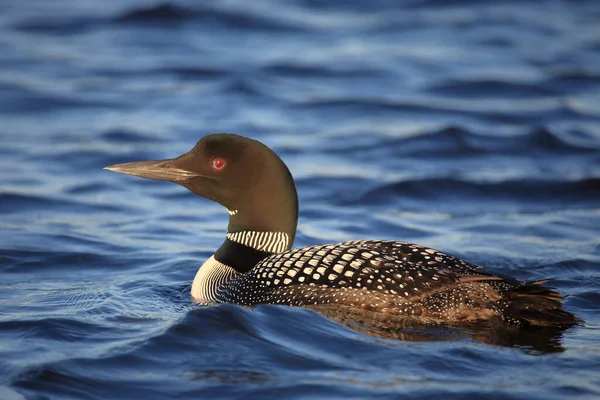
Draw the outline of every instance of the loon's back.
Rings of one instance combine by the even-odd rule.
[[[217,291],[216,302],[240,304],[246,306],[261,304],[279,304],[313,308],[339,306],[393,316],[398,319],[423,323],[467,322],[497,318],[516,325],[567,326],[577,323],[575,317],[561,309],[562,297],[551,288],[539,286],[546,281],[526,283],[486,273],[482,268],[436,250],[405,242],[393,241],[364,240],[306,247],[287,251],[265,258],[247,273],[235,277]]]

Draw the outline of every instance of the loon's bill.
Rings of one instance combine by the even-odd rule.
[[[543,286],[546,281],[524,282],[487,272],[481,267],[424,246],[398,241],[362,240],[292,249],[298,218],[298,198],[292,175],[281,159],[265,145],[255,140],[232,134],[212,134],[203,138],[188,152],[174,159],[133,162],[105,167],[109,170],[150,179],[174,181],[198,195],[217,202],[225,207],[230,215],[227,235],[222,245],[199,269],[192,284],[191,295],[196,302],[203,304],[235,303],[241,305],[276,304],[305,307],[320,310],[351,310],[352,314],[368,314],[401,321],[413,321],[421,323],[452,323],[497,320],[520,326],[568,327],[580,323],[576,317],[563,309],[562,297],[555,289]]]

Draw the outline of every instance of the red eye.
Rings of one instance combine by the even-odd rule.
[[[221,158],[214,158],[211,162],[211,167],[213,167],[215,169],[222,169],[225,165],[225,161]]]

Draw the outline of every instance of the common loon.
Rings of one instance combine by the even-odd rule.
[[[133,162],[109,166],[104,169],[149,179],[172,181],[181,185],[198,195],[220,203],[230,214],[227,235],[222,245],[199,269],[192,284],[191,295],[196,302],[207,305],[230,303],[246,306],[262,304],[277,304],[317,309],[331,307],[360,313],[393,317],[399,320],[427,323],[459,323],[494,319],[518,326],[539,326],[568,327],[578,323],[577,318],[562,309],[562,296],[553,289],[542,286],[547,280],[526,282],[485,272],[483,268],[433,249],[400,241],[374,240],[359,240],[291,249],[295,237],[298,217],[298,199],[292,175],[281,159],[270,149],[258,141],[232,134],[211,134],[200,139],[191,151],[173,159]]]

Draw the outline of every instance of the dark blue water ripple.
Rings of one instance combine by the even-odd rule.
[[[117,21],[130,22],[159,22],[182,21],[186,19],[191,19],[195,16],[190,10],[183,7],[167,3],[162,4],[158,4],[154,6],[143,7],[131,10],[124,13],[117,17]]]
[[[355,201],[359,203],[395,203],[402,200],[416,203],[428,201],[437,201],[442,195],[450,205],[465,204],[471,205],[472,201],[482,204],[484,208],[480,212],[502,207],[503,203],[511,202],[519,204],[519,210],[523,212],[540,211],[555,209],[564,209],[566,204],[573,208],[590,207],[597,205],[597,198],[600,194],[600,179],[592,179],[574,182],[554,182],[530,180],[507,181],[498,183],[480,183],[466,182],[450,178],[444,179],[424,179],[413,181],[405,181],[379,187],[361,194]],[[541,200],[545,200],[543,205],[539,205]]]
[[[435,87],[428,89],[433,93],[439,95],[447,95],[453,97],[469,97],[474,95],[479,96],[484,95],[487,99],[491,96],[505,99],[514,98],[534,98],[542,96],[548,96],[557,94],[557,92],[542,85],[535,85],[524,83],[502,81],[490,80],[474,80],[470,81],[449,81]]]
[[[123,397],[123,391],[133,398],[151,391],[160,398],[178,398],[188,395],[216,395],[236,398],[251,395],[274,394],[282,390],[292,391],[297,398],[317,392],[327,397],[346,396],[357,398],[371,394],[391,397],[400,390],[412,389],[413,395],[424,390],[429,393],[447,393],[450,398],[473,394],[503,397],[502,381],[509,376],[516,357],[523,370],[541,369],[545,373],[549,372],[543,358],[533,358],[515,353],[454,344],[412,345],[363,338],[350,330],[341,330],[329,321],[311,312],[274,307],[260,307],[255,310],[245,310],[236,306],[224,306],[216,308],[190,311],[176,324],[149,340],[126,346],[117,354],[91,359],[73,359],[50,363],[24,372],[14,379],[16,386],[26,391],[63,396],[67,398],[82,396],[89,398]],[[574,387],[560,379],[544,389],[543,393],[591,394],[587,389]],[[115,386],[115,372],[131,378],[119,387]],[[167,369],[172,382],[157,382],[154,377],[162,375]],[[533,394],[541,389],[521,387],[522,395]],[[488,380],[487,389],[480,386],[480,379]],[[458,381],[451,377],[457,374],[463,377]],[[532,375],[533,382],[540,380]]]
[[[371,144],[361,147],[360,157],[371,157],[373,151],[395,157],[444,157],[450,155],[458,155],[462,157],[472,154],[484,153],[507,154],[513,155],[518,154],[544,153],[548,154],[591,153],[597,154],[598,144],[594,138],[584,133],[564,133],[552,132],[544,128],[537,128],[523,135],[500,136],[482,135],[457,127],[447,127],[431,133],[371,143],[375,140],[370,139]],[[341,143],[334,142],[328,151],[339,153],[350,152],[350,148]]]
[[[236,2],[143,1],[114,3],[60,0],[49,2],[0,1],[0,348],[0,399],[276,398],[536,399],[600,397],[598,330],[600,323],[600,74],[599,5],[597,1],[523,3],[422,0],[404,2],[315,0]],[[566,296],[566,307],[586,323],[566,332],[497,330],[490,327],[384,330],[342,315],[323,316],[309,310],[270,306],[247,309],[231,305],[200,309],[189,300],[190,284],[198,267],[221,244],[228,220],[225,209],[172,184],[118,176],[101,169],[107,165],[134,160],[171,158],[189,150],[200,137],[211,132],[235,132],[264,141],[281,155],[295,176],[302,207],[296,246],[363,238],[410,240],[455,254],[495,271],[525,280],[554,278],[550,284]]]
[[[198,7],[186,7],[175,4],[166,3],[136,8],[124,12],[115,19],[118,23],[133,23],[137,24],[152,23],[174,23],[186,21],[190,21],[207,26],[212,26],[243,31],[247,30],[260,31],[266,30],[275,32],[280,31],[289,32],[299,28],[289,23],[286,24],[273,20],[273,15],[266,16],[262,16],[246,11],[241,11],[231,8],[208,7],[204,8]]]

